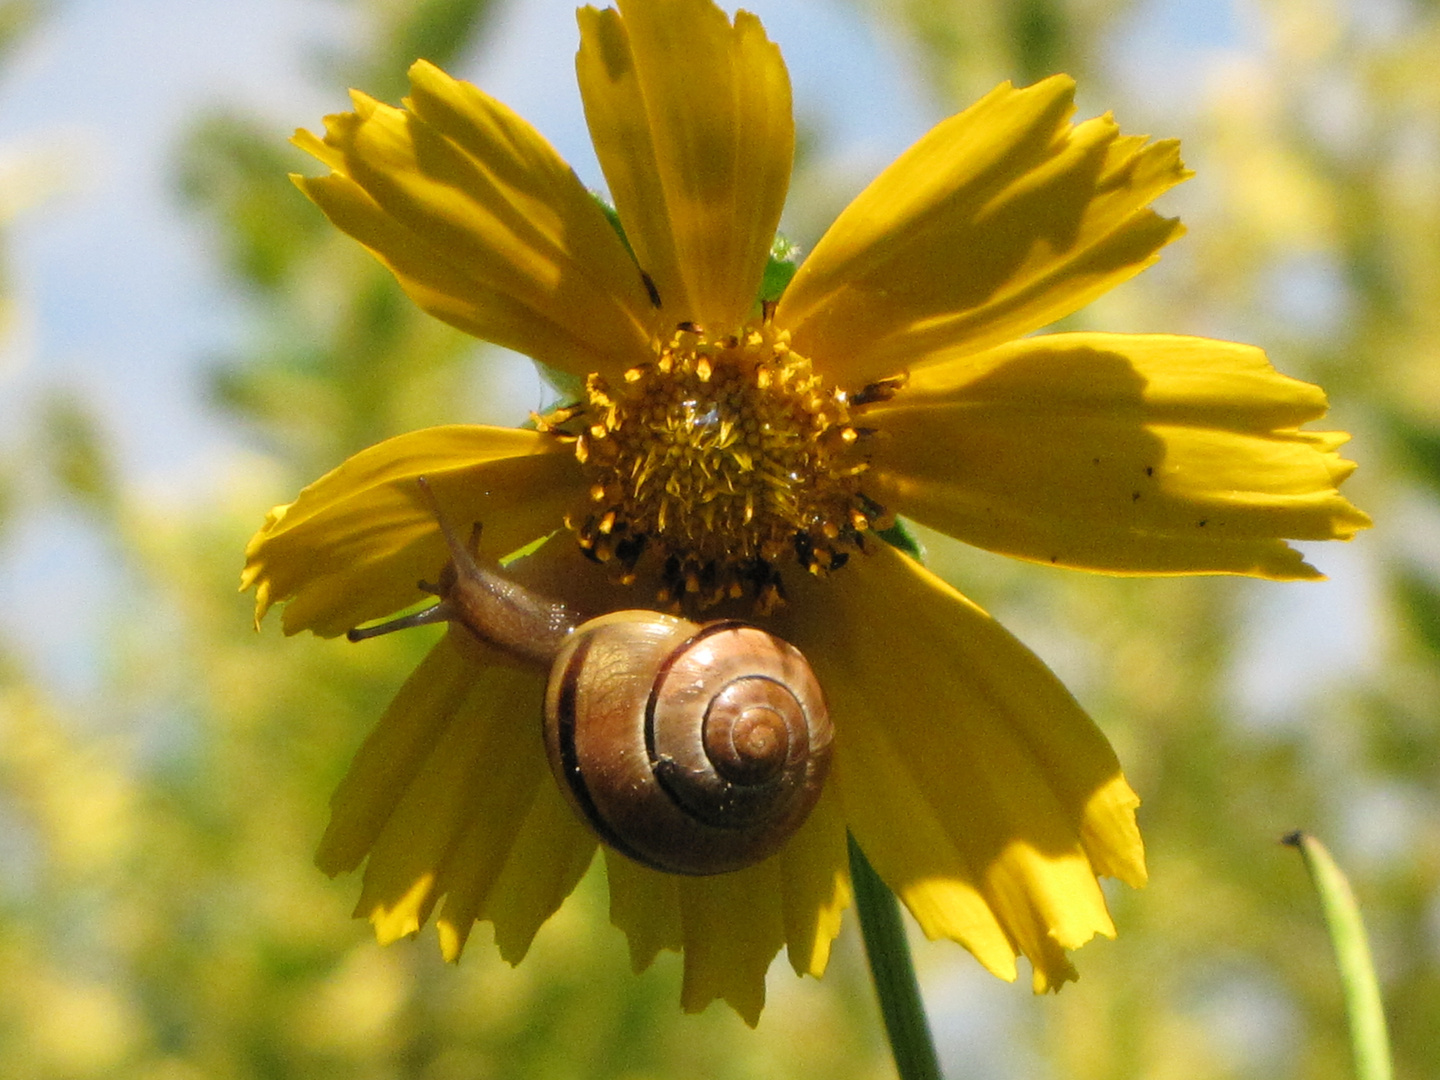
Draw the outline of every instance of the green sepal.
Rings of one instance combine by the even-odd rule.
[[[874,534],[887,543],[903,552],[923,565],[925,561],[925,550],[919,540],[901,519],[897,518],[894,524],[885,529],[874,530]]]
[[[761,303],[778,301],[796,272],[800,262],[801,250],[798,246],[777,233],[773,241],[762,278],[759,295]]]
[[[626,250],[636,262],[638,266],[634,251],[628,239],[616,208],[602,195],[596,191],[590,190],[590,195],[620,239]]]
[[[537,552],[547,543],[562,531],[558,529],[539,536],[517,549],[499,558],[498,562],[502,568],[507,568],[513,563]]]
[[[539,361],[534,361],[536,368],[544,383],[554,391],[554,399],[546,408],[550,408],[585,400],[585,380],[582,376],[554,368]]]

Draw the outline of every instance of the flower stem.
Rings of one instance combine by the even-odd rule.
[[[1326,848],[1312,836],[1298,831],[1283,837],[1283,842],[1298,849],[1318,894],[1340,974],[1350,1029],[1352,1048],[1358,1080],[1391,1080],[1392,1070],[1382,999],[1358,905],[1350,885]]]
[[[921,997],[897,899],[877,874],[854,839],[849,836],[849,854],[852,883],[868,960],[888,1038],[901,1080],[941,1080],[941,1072]]]

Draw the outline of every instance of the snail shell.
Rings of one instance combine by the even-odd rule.
[[[702,625],[650,610],[618,611],[584,622],[563,604],[532,593],[480,561],[472,549],[461,544],[422,478],[421,489],[441,525],[452,555],[436,586],[421,585],[441,600],[422,612],[349,632],[355,641],[415,625],[449,620],[522,662],[550,666],[544,709],[544,737],[552,771],[574,809],[606,844],[634,860],[659,870],[688,875],[719,874],[752,865],[777,852],[802,824],[819,798],[829,768],[833,731],[821,689],[802,653],[776,636],[744,622],[720,621]]]
[[[751,865],[777,852],[806,818],[819,796],[829,767],[832,731],[823,696],[807,662],[793,646],[757,627],[729,620],[700,625],[651,611],[620,611],[583,624],[567,640],[553,664],[545,700],[545,735],[552,769],[575,809],[611,847],[652,868],[692,875],[721,873]]]

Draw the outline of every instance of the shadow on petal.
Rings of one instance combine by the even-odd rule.
[[[865,416],[883,435],[866,491],[889,508],[973,544],[1011,556],[1075,568],[1134,574],[1232,573],[1284,579],[1320,576],[1285,539],[1348,539],[1369,520],[1337,492],[1349,466],[1336,452],[1344,434],[1298,430],[1326,412],[1320,388],[1279,374],[1256,347],[1190,337],[1082,333],[1047,335],[929,365],[913,373],[903,392]]]
[[[460,630],[450,630],[406,683],[362,747],[332,800],[332,818],[316,859],[332,875],[367,860],[356,915],[372,919],[382,943],[419,930],[442,897],[448,898],[440,920],[442,946],[448,960],[457,958],[476,919],[491,919],[503,957],[518,963],[540,925],[556,910],[581,877],[594,852],[595,839],[571,816],[549,774],[540,728],[541,681],[536,674],[495,663],[492,655]]]
[[[450,425],[400,435],[363,450],[305,488],[293,503],[272,510],[263,528],[250,540],[241,588],[257,588],[257,625],[270,605],[288,600],[281,622],[287,635],[308,629],[321,636],[337,636],[363,622],[386,615],[425,598],[416,581],[435,578],[450,556],[432,510],[423,498],[417,478],[425,476],[444,511],[462,529],[475,522],[484,524],[483,551],[490,558],[503,556],[559,527],[566,509],[582,494],[583,481],[569,446],[535,432],[471,425]]]
[[[1065,76],[1055,76],[1020,90],[1004,84],[969,109],[936,125],[851,203],[817,244],[781,300],[776,321],[793,332],[793,346],[833,378],[853,387],[902,372],[941,348],[973,352],[1050,324],[1152,264],[1163,246],[1183,231],[1178,223],[1146,209],[1151,201],[1189,175],[1179,161],[1178,143],[1122,135],[1109,115],[1072,125],[1074,82]]]
[[[780,853],[755,866],[722,875],[689,877],[660,873],[606,849],[612,922],[628,935],[632,964],[637,972],[648,966],[662,949],[684,952],[682,1004],[686,1011],[698,1012],[717,999],[728,1002],[752,1028],[758,1021],[765,999],[765,975],[781,946],[788,946],[791,964],[798,974],[822,975],[850,895],[844,825],[832,784],[803,826]]]
[[[806,652],[827,691],[836,728],[834,775],[847,823],[878,872],[906,903],[929,936],[957,939],[994,973],[1013,979],[1016,953],[1032,960],[1037,990],[1049,988],[1075,976],[1063,951],[1113,929],[1095,875],[1109,872],[1136,886],[1144,882],[1143,850],[1134,819],[1136,799],[1104,737],[1048,668],[990,617],[917,564],[884,546],[823,582],[798,581],[792,606],[776,628]]]
[[[328,116],[323,140],[302,130],[294,142],[334,171],[325,177],[293,179],[338,228],[355,238],[395,274],[405,292],[427,312],[479,338],[501,344],[577,376],[596,369],[618,373],[646,356],[652,312],[638,269],[590,193],[544,139],[526,121],[473,86],[452,78],[422,59],[410,68],[412,95],[402,110],[353,92],[355,112]]]

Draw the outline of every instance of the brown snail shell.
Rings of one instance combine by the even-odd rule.
[[[601,617],[579,627],[566,642],[553,665],[545,699],[545,734],[552,770],[575,808],[609,846],[655,869],[694,875],[721,873],[755,864],[779,850],[805,819],[819,797],[829,767],[832,731],[822,692],[803,656],[791,645],[757,627],[729,620],[700,625],[651,611],[624,611]]]
[[[563,604],[538,596],[477,561],[476,553],[459,542],[422,478],[421,487],[445,534],[452,557],[436,586],[425,586],[441,600],[426,611],[349,632],[352,641],[438,620],[458,623],[478,638],[523,661],[550,667],[544,710],[544,737],[553,774],[573,807],[605,844],[636,861],[662,871],[691,875],[719,874],[752,865],[777,852],[802,824],[819,798],[829,767],[833,733],[822,691],[802,653],[759,627],[736,621],[696,623],[650,610],[617,611],[583,622]]]

